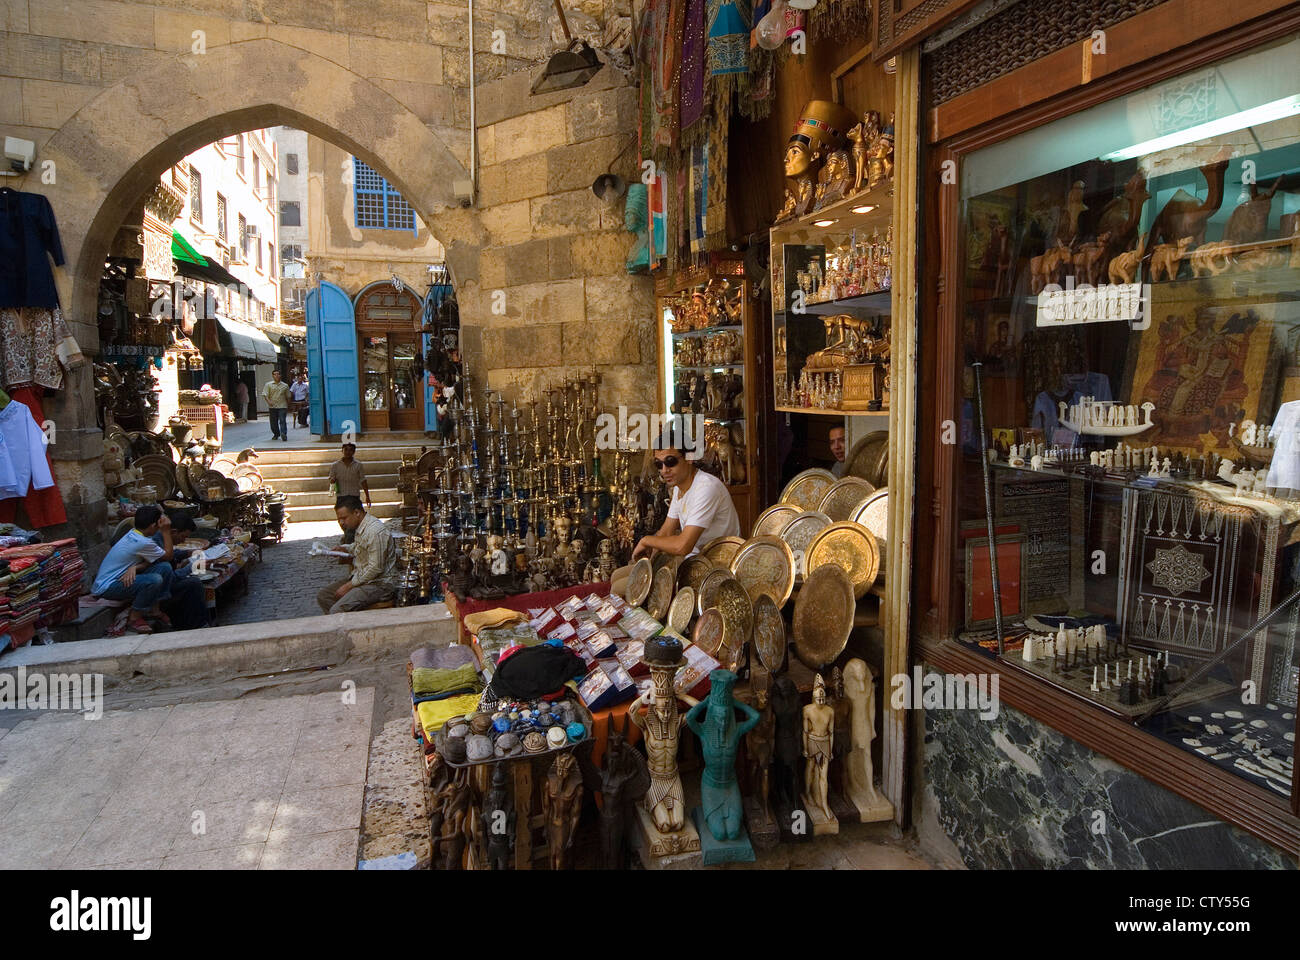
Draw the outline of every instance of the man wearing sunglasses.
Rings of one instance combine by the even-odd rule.
[[[689,556],[698,552],[699,547],[720,536],[738,536],[740,532],[739,520],[729,493],[722,481],[708,473],[697,469],[694,463],[686,458],[681,448],[667,447],[654,450],[654,464],[661,478],[673,491],[667,519],[656,533],[642,538],[633,550],[632,560],[661,551],[680,556]],[[659,442],[671,441],[671,436]]]

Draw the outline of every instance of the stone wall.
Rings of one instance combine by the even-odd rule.
[[[1201,808],[1004,704],[995,720],[982,720],[974,710],[925,711],[922,755],[923,790],[918,828],[923,843],[935,849],[954,844],[964,864],[973,869],[1293,869],[1297,865],[1285,854],[1235,826],[1219,820]],[[937,828],[943,837],[925,836]]]

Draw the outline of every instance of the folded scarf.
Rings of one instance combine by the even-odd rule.
[[[458,696],[469,694],[475,694],[479,693],[479,689],[469,688],[462,688],[436,694],[413,694],[412,697],[413,704],[417,706],[422,703],[439,701]]]
[[[453,669],[466,664],[474,664],[476,661],[472,650],[468,645],[452,644],[442,648],[426,647],[417,648],[410,656],[409,666],[413,668],[429,668],[443,670]]]
[[[472,663],[451,669],[443,670],[420,667],[412,668],[410,676],[412,692],[416,694],[436,694],[463,688],[481,689],[477,671]]]
[[[518,611],[500,607],[466,615],[463,621],[466,628],[472,635],[486,627],[498,627],[513,623],[524,622],[528,619],[526,615]]]
[[[427,742],[432,743],[434,733],[442,728],[450,718],[475,712],[480,698],[475,694],[468,694],[437,701],[422,702],[415,707]]]

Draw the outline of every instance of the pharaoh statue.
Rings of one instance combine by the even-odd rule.
[[[834,732],[834,709],[828,705],[825,685],[821,675],[817,674],[814,681],[813,702],[803,708],[803,753],[805,760],[805,803],[811,812],[819,814],[826,820],[833,819],[828,800],[828,776]]]
[[[854,116],[847,108],[831,101],[813,100],[805,106],[795,132],[789,139],[784,159],[784,170],[789,182],[784,205],[776,218],[778,222],[807,213],[812,209],[816,193],[815,182],[822,160],[832,151],[843,151],[849,128],[853,125]],[[842,166],[847,167],[849,157],[845,154]]]
[[[721,841],[735,841],[744,834],[744,821],[741,795],[735,774],[735,757],[740,740],[761,720],[758,711],[734,698],[732,693],[737,677],[731,670],[717,669],[710,673],[710,691],[707,699],[694,705],[686,715],[686,724],[700,738],[705,764],[701,779],[702,818],[714,838]],[[738,725],[734,713],[738,709],[746,716]]]

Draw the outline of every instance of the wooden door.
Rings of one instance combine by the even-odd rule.
[[[423,394],[421,380],[417,372],[417,357],[419,353],[419,334],[393,331],[389,336],[389,410],[388,429],[399,431],[420,431],[423,427]]]

